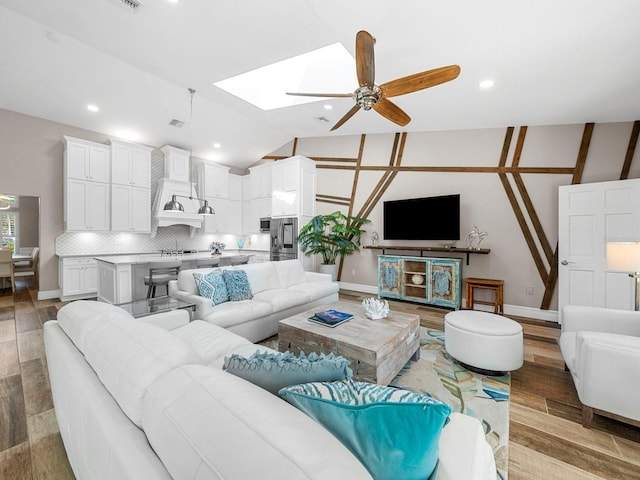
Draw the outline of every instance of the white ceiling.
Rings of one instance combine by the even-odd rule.
[[[165,0],[147,0],[134,14],[111,0],[0,0],[0,107],[115,136],[135,135],[137,141],[156,146],[167,144],[188,148],[193,143],[194,155],[245,168],[295,137],[536,125],[640,120],[640,3],[636,0],[531,0],[369,1],[353,0],[180,0],[176,5]],[[363,28],[375,36],[376,83],[380,84],[399,77],[450,64],[462,66],[458,80],[393,99],[413,118],[406,128],[399,127],[371,111],[361,111],[333,134],[328,129],[353,105],[349,97],[263,112],[214,86],[213,82],[339,41],[354,55],[355,34]],[[189,120],[189,88],[195,88],[193,126],[177,129],[168,125],[172,119]],[[491,77],[496,85],[487,91],[478,88],[479,81]],[[87,103],[99,105],[98,114],[86,111]],[[51,42],[49,34],[54,32],[59,43]],[[324,110],[324,103],[333,104],[333,111]],[[211,148],[214,141],[223,145],[220,149]],[[331,123],[316,120],[324,115]]]

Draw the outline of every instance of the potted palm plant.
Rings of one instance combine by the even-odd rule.
[[[345,257],[359,251],[361,236],[366,231],[361,228],[363,224],[370,223],[369,219],[346,215],[341,212],[337,211],[330,214],[315,216],[301,229],[296,240],[305,256],[320,255],[323,259],[319,270],[324,273],[331,273],[334,280],[336,280],[337,274],[336,261],[338,257]]]

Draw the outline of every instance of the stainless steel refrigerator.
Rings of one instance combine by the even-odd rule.
[[[270,226],[270,235],[271,239],[270,250],[270,261],[276,261],[294,259],[298,258],[297,256],[298,246],[295,240],[298,234],[298,219],[294,217],[290,218],[272,218]]]

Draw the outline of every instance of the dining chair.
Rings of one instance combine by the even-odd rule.
[[[14,263],[14,277],[20,278],[34,276],[36,285],[39,285],[39,247],[34,247],[31,253],[31,259]]]
[[[148,287],[147,294],[147,298],[155,297],[157,286],[165,286],[166,290],[166,295],[168,295],[168,283],[172,280],[177,280],[180,269],[182,264],[182,260],[174,260],[176,261],[158,262],[153,262],[149,263],[149,274],[144,277],[144,284]]]
[[[13,265],[12,258],[12,250],[0,250],[0,277],[2,280],[4,289],[6,278],[10,278],[11,284],[12,292],[15,292],[15,285]]]

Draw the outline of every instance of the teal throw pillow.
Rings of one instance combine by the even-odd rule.
[[[212,300],[215,305],[229,301],[229,297],[224,279],[221,271],[212,271],[206,274],[193,273],[194,278],[198,292],[198,295]]]
[[[224,280],[230,300],[233,301],[247,300],[253,297],[248,279],[245,271],[241,270],[223,270],[223,276]]]
[[[223,369],[263,388],[274,394],[285,387],[302,383],[350,379],[353,373],[349,367],[350,361],[341,356],[337,356],[332,353],[328,355],[313,353],[306,355],[301,351],[299,357],[288,351],[283,353],[263,352],[257,351],[248,358],[235,354],[225,358]]]
[[[421,395],[402,389],[361,382],[346,381],[312,383],[287,387],[278,392],[284,399],[304,412],[325,427],[356,455],[376,480],[423,480],[429,478],[438,461],[440,435],[451,411],[449,406],[429,396]]]

